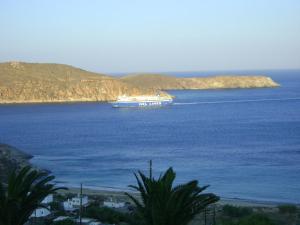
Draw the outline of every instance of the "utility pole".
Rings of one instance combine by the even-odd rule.
[[[80,185],[80,204],[79,219],[79,224],[82,225],[82,182]]]
[[[34,212],[35,216],[33,220],[34,224],[35,225],[37,221],[36,210]]]
[[[205,225],[207,225],[207,209],[205,207],[204,214],[204,219]]]
[[[216,205],[214,205],[213,218],[213,225],[216,225]]]
[[[150,168],[149,167],[150,172],[149,170],[150,175],[149,173],[150,179],[152,179],[152,160],[150,160],[149,164]]]

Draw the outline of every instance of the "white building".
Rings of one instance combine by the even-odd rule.
[[[45,217],[51,214],[50,209],[46,208],[38,208],[31,214],[30,218],[38,218]]]
[[[72,219],[72,218],[68,216],[60,216],[56,218],[52,221],[55,222],[57,222],[70,219],[71,221]]]
[[[110,197],[109,201],[104,201],[103,204],[105,207],[112,208],[121,208],[125,207],[125,202],[119,202],[115,200],[115,201],[111,198]]]
[[[41,203],[44,204],[49,204],[53,202],[53,194],[49,194],[51,195],[46,196]]]
[[[71,199],[73,206],[78,207],[80,207],[80,197],[78,196],[79,197],[74,197]],[[82,206],[87,206],[88,204],[88,196],[82,196]]]
[[[73,197],[72,199],[68,199],[68,200],[63,202],[63,206],[65,211],[73,211],[80,207],[80,197]],[[88,196],[83,196],[82,199],[82,206],[85,207],[87,206],[89,202],[88,201]]]
[[[89,218],[82,218],[81,221],[83,225],[102,225],[104,224],[100,222],[95,219]],[[75,222],[79,224],[80,223],[80,219],[79,218],[75,219],[71,217],[67,216],[60,216],[56,218],[53,221],[53,222],[57,222],[66,220],[70,220]]]
[[[69,198],[68,200],[63,202],[63,207],[65,211],[75,211],[76,209],[73,205],[71,200]]]
[[[100,222],[94,221],[92,222],[91,222],[87,225],[104,225]]]
[[[97,222],[97,221],[96,219],[88,218],[82,218],[81,221],[83,225],[98,225],[102,223]],[[80,223],[80,219],[76,219],[75,221],[76,223]]]

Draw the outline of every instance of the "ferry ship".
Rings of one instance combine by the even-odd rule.
[[[117,100],[115,102],[111,102],[113,107],[117,108],[122,107],[157,107],[164,106],[172,104],[173,101],[171,97],[164,97],[157,95],[158,96],[153,95],[155,96],[119,96]]]

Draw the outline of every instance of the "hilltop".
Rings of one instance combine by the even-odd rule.
[[[135,96],[136,95],[155,95],[158,93],[163,96],[170,96],[162,90],[183,89],[206,89],[229,88],[250,88],[273,87],[279,86],[271,78],[264,76],[228,76],[206,77],[180,78],[171,76],[152,74],[146,74],[132,75],[119,78],[103,74],[95,73],[70,66],[61,64],[37,63],[11,62],[0,63],[0,103],[31,103],[54,102],[98,101],[111,101],[116,100],[119,95]]]
[[[114,100],[120,95],[131,95],[154,94],[152,90],[146,90],[124,82],[116,78],[102,74],[90,72],[67,65],[57,64],[35,63],[9,62],[7,63],[0,63],[0,103],[23,103],[46,102],[61,102],[84,101],[109,101]]]

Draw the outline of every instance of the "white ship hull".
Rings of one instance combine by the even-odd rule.
[[[157,96],[139,96],[137,97],[119,97],[117,101],[113,102],[112,101],[112,106],[116,108],[125,107],[155,107],[166,106],[172,104],[173,100],[170,98],[165,98]]]

